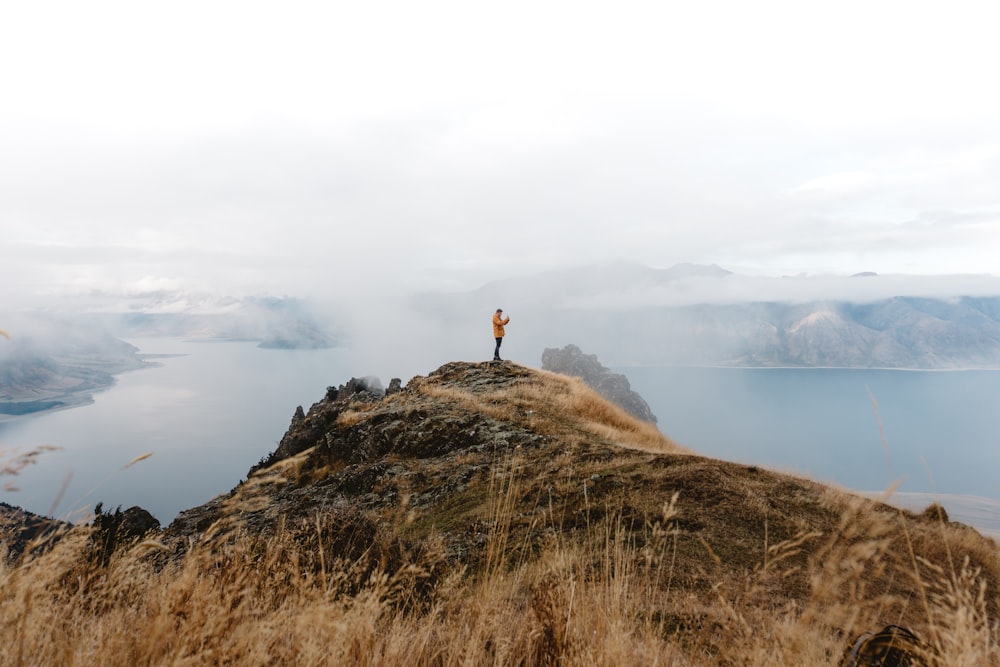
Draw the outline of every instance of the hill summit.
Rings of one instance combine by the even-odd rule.
[[[733,629],[730,614],[764,615],[752,623],[765,623],[795,607],[824,608],[830,637],[842,638],[890,619],[927,631],[927,609],[916,603],[921,584],[947,563],[968,562],[983,578],[994,615],[1000,570],[994,543],[931,509],[922,517],[792,476],[700,456],[677,445],[657,429],[597,395],[580,379],[507,363],[450,363],[403,386],[395,380],[385,392],[369,381],[355,379],[333,390],[306,412],[298,411],[277,450],[254,468],[247,482],[207,505],[183,512],[165,532],[166,539],[202,540],[206,533],[245,530],[257,535],[284,529],[304,540],[319,533],[328,550],[323,559],[365,562],[366,571],[400,571],[416,560],[438,576],[457,571],[476,578],[546,564],[554,549],[579,550],[581,561],[558,576],[585,578],[605,568],[624,568],[653,596],[629,611],[671,633],[699,633],[708,627]],[[521,604],[529,604],[534,584],[525,583]],[[737,609],[718,607],[720,594]],[[609,548],[623,562],[610,563]]]
[[[39,645],[124,645],[123,655],[179,659],[206,650],[211,660],[244,664],[610,664],[761,665],[838,664],[856,635],[891,625],[906,625],[918,664],[988,664],[1000,657],[996,633],[1000,563],[996,543],[947,518],[935,505],[920,516],[803,479],[697,455],[593,392],[582,380],[510,363],[453,363],[384,390],[371,381],[358,378],[332,389],[307,411],[299,408],[278,448],[252,468],[245,482],[207,504],[183,512],[163,531],[95,559],[73,577],[64,577],[71,539],[39,558],[58,559],[60,576],[46,580],[61,593],[31,607]],[[5,600],[23,600],[40,579],[6,576]],[[109,541],[78,539],[80,558]],[[0,645],[18,645],[4,629]]]
[[[448,363],[426,377],[415,377],[404,387],[395,379],[385,391],[372,379],[353,379],[338,388],[329,388],[325,397],[305,412],[299,407],[277,449],[250,470],[247,482],[207,504],[182,512],[167,530],[168,535],[191,536],[224,517],[231,504],[267,497],[260,511],[239,513],[259,530],[300,517],[312,521],[317,509],[332,514],[366,515],[379,525],[404,507],[412,519],[401,536],[412,537],[421,527],[443,539],[458,552],[472,551],[462,537],[484,517],[495,467],[516,458],[524,465],[545,465],[527,476],[541,478],[556,470],[551,459],[562,461],[569,455],[612,444],[625,452],[678,452],[682,449],[648,423],[636,419],[592,391],[582,380],[508,363]],[[441,529],[460,525],[463,529],[457,533]]]

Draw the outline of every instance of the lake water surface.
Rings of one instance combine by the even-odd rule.
[[[974,494],[1000,500],[1000,371],[917,371],[832,369],[634,368],[623,369],[635,390],[644,396],[657,416],[661,431],[702,454],[805,474],[820,481],[833,482],[859,490],[885,490],[895,482],[903,492]]]
[[[287,428],[297,405],[309,406],[323,397],[327,386],[343,384],[350,376],[350,361],[345,350],[262,350],[252,342],[189,342],[172,339],[141,339],[130,341],[146,354],[181,354],[156,360],[161,365],[124,373],[110,389],[94,394],[94,404],[0,422],[0,445],[22,451],[45,444],[62,448],[42,455],[37,464],[26,469],[15,478],[3,480],[19,486],[18,492],[0,491],[0,500],[40,513],[72,518],[91,510],[99,500],[107,507],[141,505],[166,524],[178,511],[200,504],[234,487],[254,464],[274,450]],[[153,451],[152,457],[123,469],[133,458]]]
[[[898,498],[918,506],[938,496],[953,515],[989,531],[1000,530],[1000,413],[995,405],[1000,392],[1000,371],[933,372],[818,369],[640,368],[621,369],[658,415],[660,429],[685,446],[705,455],[773,468],[863,491],[881,491],[898,482]],[[0,500],[44,514],[80,519],[100,500],[107,507],[141,505],[166,524],[181,510],[202,503],[236,485],[252,465],[272,451],[287,428],[297,404],[307,408],[323,396],[327,387],[361,374],[348,350],[263,350],[248,342],[198,343],[166,339],[131,340],[145,353],[182,355],[157,360],[162,365],[122,374],[113,387],[96,395],[92,405],[0,422],[0,446],[24,450],[43,445],[61,446],[15,477],[0,480],[17,484],[19,491],[0,491]],[[125,469],[129,461],[148,452],[154,455]]]

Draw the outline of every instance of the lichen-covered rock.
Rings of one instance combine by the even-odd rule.
[[[301,406],[297,407],[286,432],[275,451],[250,468],[248,478],[257,471],[294,456],[315,445],[323,439],[326,433],[344,411],[360,404],[370,404],[381,400],[386,394],[378,378],[366,377],[364,378],[353,378],[339,387],[328,387],[323,400],[313,405],[308,413],[304,413]]]

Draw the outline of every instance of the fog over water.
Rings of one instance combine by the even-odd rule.
[[[651,405],[663,431],[702,454],[801,473],[818,480],[870,491],[886,490],[895,483],[904,492],[976,494],[1000,500],[1000,479],[984,471],[1000,470],[1000,416],[991,407],[1000,388],[1000,371],[914,371],[837,369],[634,368],[620,369]]]

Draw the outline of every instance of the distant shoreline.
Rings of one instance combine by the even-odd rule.
[[[622,369],[636,368],[681,369],[713,369],[736,370],[839,370],[872,371],[927,372],[1000,372],[1000,367],[980,367],[976,366],[968,367],[944,368],[896,367],[848,366],[745,366],[709,364],[641,364],[637,363],[627,364],[612,364],[608,367]]]
[[[0,402],[0,415],[19,416],[47,410],[59,408],[65,405],[65,401],[55,400],[38,400],[34,401],[12,402]]]
[[[78,388],[54,394],[43,399],[4,401],[0,402],[0,423],[21,418],[33,417],[92,404],[94,400],[93,395],[111,388],[117,383],[117,376],[122,373],[161,366],[162,365],[154,361],[148,361],[146,358],[174,356],[180,355],[137,355],[137,363],[103,372],[90,374],[88,381]]]
[[[896,492],[892,493],[854,490],[853,492],[902,509],[919,512],[933,503],[938,503],[945,507],[949,520],[964,523],[971,526],[981,533],[1000,540],[1000,500],[977,495],[921,492]]]
[[[92,404],[94,401],[93,394],[111,387],[113,383],[104,387],[87,389],[76,392],[72,392],[45,400],[17,402],[0,402],[0,423],[17,419],[34,417]],[[37,404],[50,404],[45,407],[22,409],[21,408]],[[14,411],[8,411],[10,407],[14,407]]]

